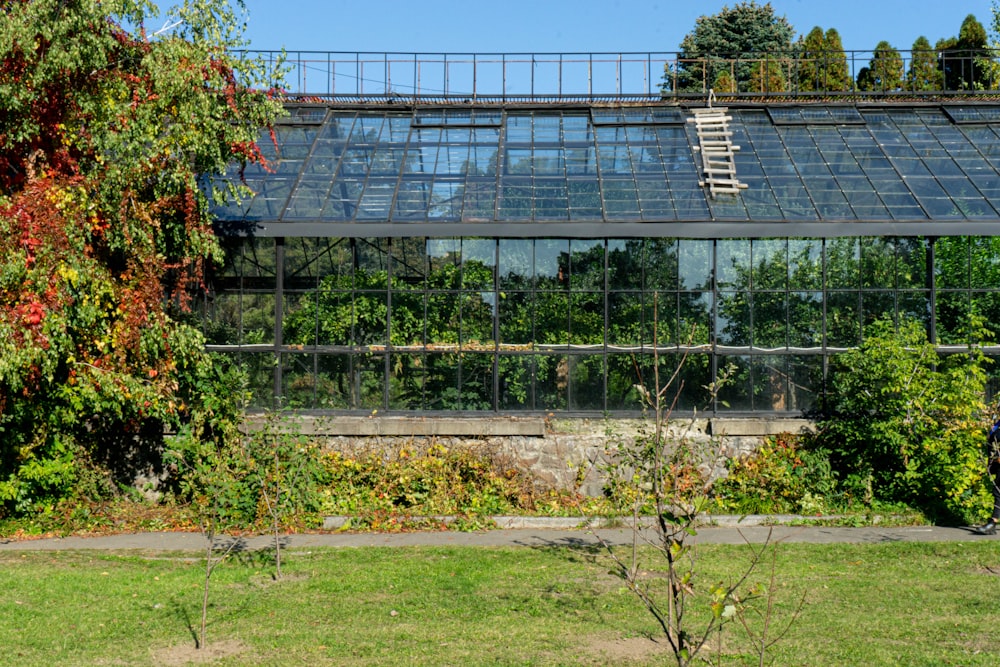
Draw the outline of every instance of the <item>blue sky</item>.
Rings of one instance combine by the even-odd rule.
[[[738,0],[271,0],[246,0],[249,16],[247,35],[253,49],[263,49],[440,53],[675,52],[685,34],[691,31],[698,16],[715,14],[725,5],[733,6]],[[963,19],[971,12],[989,29],[992,17],[991,0],[772,0],[776,14],[785,16],[800,35],[817,26],[838,29],[846,49],[869,50],[884,38],[898,49],[909,49],[916,37],[924,34],[932,44],[939,38],[957,35]],[[174,4],[168,0],[157,0],[161,8]]]

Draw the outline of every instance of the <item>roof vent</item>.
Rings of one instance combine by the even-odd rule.
[[[698,182],[701,187],[707,187],[713,199],[718,194],[738,194],[739,190],[747,188],[746,184],[742,183],[736,178],[735,153],[741,148],[732,144],[732,131],[728,128],[732,117],[727,114],[728,108],[722,107],[692,109],[694,117],[688,118],[688,122],[694,122],[700,144],[693,149],[701,153],[705,179]]]

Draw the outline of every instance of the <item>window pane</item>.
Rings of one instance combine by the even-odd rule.
[[[569,365],[569,410],[604,410],[604,358],[602,354],[578,355],[568,357]]]
[[[751,358],[747,356],[724,356],[719,359],[718,365],[721,373],[725,372],[728,376],[728,380],[722,387],[718,394],[717,401],[717,408],[718,412],[743,411],[749,411],[753,409],[752,392],[752,385]]]
[[[564,410],[567,405],[567,390],[569,382],[569,361],[565,355],[540,355],[535,357],[536,363],[536,409],[540,408],[544,410]]]
[[[736,346],[750,345],[750,311],[749,292],[719,292],[718,297],[718,306],[715,326],[717,343],[721,345]]]
[[[786,298],[786,292],[755,292],[753,296],[753,345],[760,347],[773,348],[783,347],[787,345],[788,324]]]
[[[752,366],[753,376],[753,409],[759,411],[774,411],[783,412],[788,410],[790,402],[787,366],[787,357],[779,355],[761,355],[753,358]]]
[[[788,344],[793,347],[817,347],[823,344],[823,309],[822,292],[814,292],[793,292],[789,294],[788,314],[789,330],[789,337]]]
[[[827,345],[833,347],[852,347],[860,344],[860,295],[856,292],[835,292],[828,295],[826,327],[827,331]]]
[[[938,292],[936,310],[937,318],[936,329],[938,342],[942,344],[960,344],[965,342],[963,332],[967,322],[971,306],[969,293],[964,291],[957,292],[947,291]]]
[[[533,379],[534,357],[525,355],[523,356],[502,356],[498,358],[499,381],[498,410],[529,410],[534,409],[533,394]]]

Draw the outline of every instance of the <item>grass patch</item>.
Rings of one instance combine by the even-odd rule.
[[[12,663],[20,665],[143,665],[182,664],[208,657],[217,665],[412,665],[435,664],[492,665],[661,665],[668,655],[648,638],[657,632],[650,618],[613,575],[600,553],[562,548],[352,548],[286,552],[283,580],[273,581],[269,563],[258,554],[227,562],[213,576],[208,648],[200,653],[193,651],[203,565],[193,554],[0,552],[0,638]],[[806,590],[807,607],[775,654],[776,664],[843,665],[995,665],[1000,653],[990,637],[1000,568],[1000,542],[967,543],[898,543],[871,545],[780,545],[778,555],[777,617],[787,614]],[[705,586],[738,571],[745,563],[746,547],[702,544],[699,548],[699,579]],[[741,636],[733,629],[722,664],[746,664]],[[662,582],[650,563],[650,586]]]

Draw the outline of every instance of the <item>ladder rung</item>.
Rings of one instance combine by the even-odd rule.
[[[696,117],[693,119],[688,119],[694,121],[697,126],[701,126],[715,124],[723,124],[733,120],[733,116],[723,115],[707,117]]]

